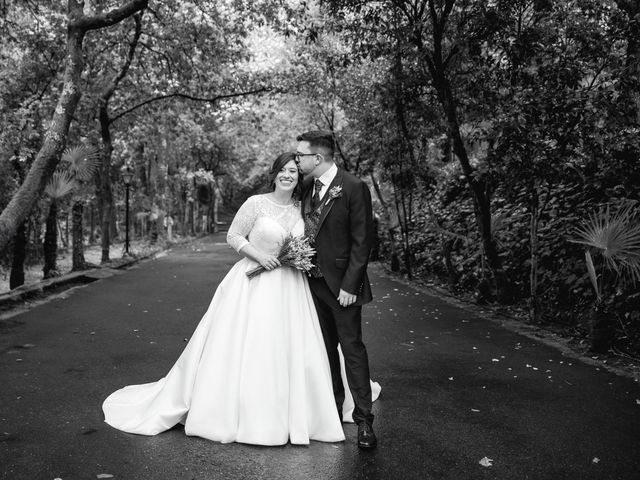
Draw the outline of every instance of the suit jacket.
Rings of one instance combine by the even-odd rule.
[[[371,196],[368,186],[359,178],[339,168],[337,173],[316,210],[311,208],[311,200],[313,193],[313,181],[308,181],[303,184],[302,205],[302,213],[305,223],[310,223],[311,216],[315,215],[311,241],[317,250],[316,263],[332,293],[337,297],[340,289],[358,296],[355,305],[361,305],[372,300],[371,288],[366,270],[372,245],[373,229]]]

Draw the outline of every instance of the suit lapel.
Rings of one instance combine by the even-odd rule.
[[[319,207],[321,211],[316,232],[316,236],[335,202],[335,198],[330,198],[330,191],[335,187],[342,187],[343,180],[342,171],[338,168],[338,172],[329,186],[325,194]]]
[[[306,219],[306,215],[308,215],[311,211],[311,193],[313,182],[312,181],[303,186],[302,196],[301,201],[301,211],[302,217]]]

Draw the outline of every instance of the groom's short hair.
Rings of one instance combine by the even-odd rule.
[[[311,148],[322,150],[322,152],[329,160],[333,159],[335,144],[333,133],[331,131],[323,130],[311,130],[303,133],[297,137],[297,141],[308,141]]]

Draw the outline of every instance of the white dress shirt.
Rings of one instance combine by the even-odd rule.
[[[319,195],[320,201],[324,197],[331,183],[334,179],[338,171],[338,166],[334,163],[331,167],[318,178],[323,184]]]

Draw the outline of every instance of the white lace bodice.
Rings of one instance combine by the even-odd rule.
[[[266,194],[250,196],[237,212],[228,231],[226,242],[238,252],[249,243],[258,250],[267,253],[274,254],[278,252],[285,236],[290,233],[295,236],[300,236],[304,234],[304,223],[301,215],[299,202],[289,205],[280,205],[271,200]]]

